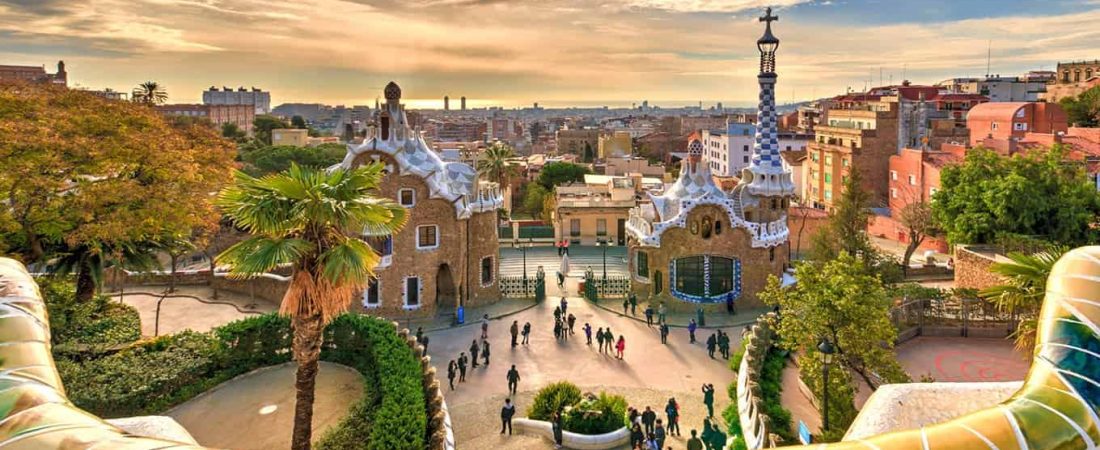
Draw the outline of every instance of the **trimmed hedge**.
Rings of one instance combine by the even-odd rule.
[[[292,337],[288,318],[269,314],[240,320],[215,329],[209,333],[184,332],[134,344],[112,355],[87,359],[62,357],[57,359],[57,366],[74,404],[105,418],[159,413],[236,376],[264,367],[289,362]],[[392,322],[355,314],[339,316],[326,328],[321,360],[353,367],[364,376],[364,393],[360,401],[351,407],[346,417],[322,436],[317,447],[323,449],[373,449],[422,450],[426,443],[427,415],[420,360],[397,332]]]
[[[72,351],[71,347],[93,348],[100,350],[133,342],[141,338],[141,326],[139,313],[132,307],[123,303],[111,302],[108,297],[97,295],[90,301],[76,301],[74,281],[69,277],[48,276],[36,278],[44,298],[49,316],[50,327],[52,331],[51,342],[65,351]]]

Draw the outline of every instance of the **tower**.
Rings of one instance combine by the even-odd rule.
[[[753,218],[760,222],[774,221],[785,215],[790,198],[795,194],[790,171],[784,168],[780,154],[778,140],[777,119],[775,111],[775,86],[777,81],[775,54],[780,42],[772,33],[771,23],[779,19],[772,14],[771,8],[767,8],[765,15],[758,20],[766,24],[764,35],[757,42],[760,57],[758,121],[756,128],[754,150],[750,165],[743,170],[741,183],[748,194],[758,200],[745,205],[755,203]]]
[[[444,96],[443,101],[444,108],[442,108],[446,111],[449,110],[449,96]]]
[[[466,104],[466,97],[464,96],[462,96],[460,100],[460,106],[462,111],[464,111],[467,109]]]

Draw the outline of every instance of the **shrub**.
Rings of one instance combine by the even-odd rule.
[[[780,400],[782,388],[781,382],[783,369],[785,364],[784,354],[776,345],[769,349],[764,361],[761,372],[761,378],[759,382],[763,399],[763,412],[771,419],[775,434],[782,438],[784,442],[795,442],[795,437],[791,430],[791,412],[783,407]]]
[[[566,408],[563,420],[563,429],[568,431],[585,434],[599,434],[608,433],[623,427],[627,408],[627,403],[624,397],[600,392],[599,397],[589,394],[577,404]]]
[[[740,343],[737,349],[733,354],[730,359],[730,369],[736,372],[739,371],[740,367],[746,351],[748,342],[749,339],[743,338]]]
[[[839,363],[835,362],[829,366],[829,409],[828,414],[831,431],[840,430],[837,440],[843,436],[843,431],[848,428],[858,412],[854,405],[855,391],[853,387],[850,372]],[[819,398],[823,390],[823,372],[822,359],[819,353],[811,351],[805,354],[799,359],[800,369],[800,377],[813,394]],[[820,439],[824,442],[828,442],[829,433],[822,433]]]
[[[50,276],[37,278],[48,312],[52,343],[71,350],[75,347],[89,348],[93,351],[137,341],[141,336],[140,316],[134,308],[121,303],[111,302],[108,297],[97,295],[91,301],[81,302],[76,299],[74,283],[71,278]]]
[[[577,386],[569,382],[561,381],[562,382],[553,383],[542,388],[536,395],[531,406],[528,411],[528,417],[532,419],[545,421],[550,420],[554,412],[564,410],[565,407],[577,404],[581,401],[581,391]]]

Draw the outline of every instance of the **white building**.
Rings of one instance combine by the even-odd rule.
[[[742,169],[750,165],[755,139],[756,125],[748,123],[729,122],[726,130],[703,130],[701,139],[704,147],[703,152],[703,160],[708,166],[714,175],[726,177],[733,176],[740,176]],[[807,144],[812,141],[814,135],[778,132],[777,137],[778,148],[781,152],[805,150]]]
[[[937,83],[937,86],[945,88],[950,92],[976,94],[988,97],[990,102],[1035,102],[1040,100],[1041,95],[1045,93],[1047,82],[1054,77],[1052,73],[1048,75],[1041,72],[1032,72],[1022,76],[1007,76],[993,75],[983,78],[954,78]]]
[[[225,87],[221,90],[212,85],[209,89],[203,92],[203,104],[210,105],[238,105],[247,104],[254,105],[256,115],[271,113],[271,103],[270,92],[263,91],[253,86],[250,90],[240,86],[236,91],[229,87]]]

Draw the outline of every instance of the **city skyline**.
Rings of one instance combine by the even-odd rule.
[[[1059,61],[1095,59],[1100,43],[1100,0],[968,2],[888,2],[876,0],[831,1],[827,0],[623,0],[598,3],[570,0],[406,0],[318,0],[270,5],[259,0],[92,0],[81,6],[57,0],[0,0],[0,58],[7,63],[52,66],[59,58],[66,61],[72,85],[127,91],[140,82],[154,79],[167,88],[170,102],[197,103],[209,86],[258,87],[272,92],[274,104],[301,102],[372,105],[386,82],[396,79],[406,90],[411,108],[442,108],[442,96],[467,97],[470,108],[489,106],[629,106],[649,99],[650,104],[668,107],[722,102],[729,107],[746,107],[755,104],[756,49],[751,44],[759,34],[757,19],[765,5],[774,5],[781,17],[775,30],[784,42],[777,55],[785,70],[776,89],[778,103],[818,98],[907,79],[927,84],[953,77],[985,75],[990,50],[989,73],[1008,75],[1053,67]]]

